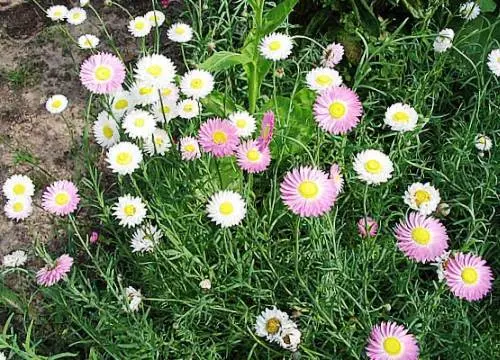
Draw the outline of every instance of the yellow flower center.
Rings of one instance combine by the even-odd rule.
[[[23,211],[24,207],[23,203],[21,202],[16,202],[15,204],[14,202],[13,208],[14,212],[19,212]]]
[[[55,203],[60,206],[63,206],[68,204],[70,200],[69,194],[65,192],[61,192],[57,194],[55,198]]]
[[[128,152],[121,152],[117,155],[116,160],[116,162],[120,165],[127,165],[131,163],[132,161],[132,155]]]
[[[238,119],[236,122],[236,126],[241,129],[246,127],[247,121],[244,119]]]
[[[13,190],[14,194],[20,196],[18,195],[23,195],[26,189],[24,185],[22,184],[16,184],[13,188]]]
[[[221,204],[219,208],[220,213],[224,215],[229,215],[233,213],[234,209],[234,208],[231,202],[227,201]]]
[[[72,14],[72,18],[75,20],[78,20],[80,18],[81,14],[77,12]]]
[[[266,331],[270,334],[272,335],[277,334],[281,326],[281,322],[276,318],[272,318],[268,320],[266,324]]]
[[[192,144],[188,144],[184,147],[185,151],[190,152],[194,152],[195,150],[195,146]]]
[[[164,142],[163,138],[160,137],[156,137],[155,140],[155,144],[159,146],[162,146]]]
[[[161,76],[162,70],[161,66],[155,64],[153,65],[152,65],[147,68],[147,72],[151,75],[155,77]]]
[[[62,105],[62,101],[58,99],[54,100],[52,103],[52,107],[57,109],[58,108]]]
[[[189,103],[187,104],[185,104],[183,108],[184,111],[187,112],[192,112],[193,110],[193,105]]]
[[[146,121],[142,118],[137,118],[136,120],[135,118],[134,124],[136,127],[141,128],[144,126],[145,122]]]
[[[169,114],[171,111],[170,107],[168,105],[164,105],[162,108],[163,113],[165,114]]]
[[[391,356],[395,356],[400,354],[402,349],[402,345],[400,341],[397,338],[393,337],[389,337],[384,340],[383,345],[385,352]]]
[[[323,74],[316,77],[316,82],[321,86],[328,86],[332,84],[333,83],[333,79],[329,76],[325,74]]]
[[[397,111],[393,116],[393,121],[401,123],[407,123],[409,120],[409,115],[405,112],[401,111]]]
[[[319,191],[318,185],[314,182],[305,180],[307,181],[303,181],[298,187],[298,190],[301,196],[307,199],[310,199],[316,197]]]
[[[111,75],[111,69],[105,66],[104,66],[100,65],[102,66],[98,66],[95,71],[95,76],[97,80],[101,81],[105,81],[110,79]]]
[[[186,32],[185,31],[184,27],[178,27],[175,29],[175,33],[178,35],[182,35]]]
[[[124,208],[124,212],[126,216],[134,216],[136,212],[136,207],[132,204],[127,204]]]
[[[57,17],[61,17],[63,14],[61,10],[57,10],[54,12],[54,16]]]
[[[276,51],[280,49],[281,48],[281,44],[280,41],[276,40],[272,41],[269,45],[269,50],[274,51]]]
[[[227,142],[228,137],[226,133],[222,131],[215,131],[212,136],[213,140],[214,143],[219,145],[224,144]]]
[[[431,197],[429,193],[425,190],[417,190],[415,193],[415,201],[418,207],[419,205],[419,208],[422,204],[427,203],[430,201]]]
[[[250,161],[255,162],[259,160],[261,156],[260,152],[256,149],[252,149],[247,152],[247,159]]]
[[[479,143],[481,144],[485,144],[486,143],[486,139],[484,137],[480,137],[478,140]]]
[[[144,22],[140,21],[139,21],[135,23],[135,29],[140,30],[144,29],[145,25]]]
[[[153,92],[153,88],[151,87],[143,87],[139,89],[139,94],[142,96],[149,95]]]
[[[202,88],[203,84],[203,82],[202,80],[198,78],[199,79],[193,79],[190,84],[191,88],[198,90]]]
[[[87,39],[84,41],[84,45],[88,47],[92,47],[92,42],[88,39]]]
[[[347,110],[345,105],[342,102],[338,101],[334,101],[329,107],[329,113],[332,118],[336,120],[340,119],[345,116]]]
[[[172,92],[173,91],[169,88],[166,88],[162,90],[161,94],[164,96],[169,96]]]
[[[412,230],[411,234],[413,241],[420,245],[426,245],[430,242],[431,238],[431,235],[429,230],[425,228],[421,227],[417,227]]]
[[[102,130],[103,134],[107,139],[111,139],[112,138],[114,133],[112,128],[110,126],[106,125],[104,125]]]
[[[364,167],[366,171],[372,174],[377,174],[381,172],[382,170],[382,166],[380,162],[374,159],[371,159],[366,162]]]
[[[128,107],[128,101],[125,99],[119,99],[115,104],[115,109],[120,110],[122,110]]]
[[[461,277],[464,283],[468,285],[473,285],[477,283],[479,276],[477,270],[471,267],[464,267],[461,273]]]

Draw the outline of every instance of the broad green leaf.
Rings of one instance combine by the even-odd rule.
[[[278,5],[267,13],[264,17],[263,22],[263,27],[261,30],[261,35],[266,35],[272,32],[282,24],[287,17],[292,11],[295,6],[298,2],[298,0],[284,0]]]
[[[214,54],[203,62],[200,66],[200,68],[205,70],[214,72],[228,69],[234,66],[239,64],[243,65],[251,61],[251,58],[243,54],[232,52],[225,51],[221,51]]]
[[[495,10],[497,6],[494,0],[480,0],[479,3],[480,8],[483,13],[491,12],[495,11]]]
[[[237,107],[233,100],[228,96],[226,96],[222,93],[217,91],[213,91],[210,95],[203,99],[202,100],[202,104],[209,112],[213,113],[217,116],[221,117],[225,117],[229,114],[236,111]]]
[[[1,287],[0,288],[0,303],[2,303],[7,306],[12,308],[16,311],[23,314],[25,307],[26,309],[26,305],[18,295],[13,291],[3,286]]]

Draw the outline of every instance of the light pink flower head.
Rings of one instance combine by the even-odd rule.
[[[96,243],[97,242],[99,237],[99,233],[96,231],[92,231],[89,238],[89,242],[92,244]]]
[[[75,211],[80,201],[77,187],[72,182],[65,180],[57,181],[50,185],[45,191],[42,198],[42,205],[43,209],[51,213],[61,216],[67,215]]]
[[[237,162],[240,167],[244,170],[250,173],[258,173],[266,170],[271,162],[271,156],[269,148],[265,147],[262,149],[259,148],[257,141],[253,140],[250,140],[243,143],[238,147],[236,152]]]
[[[36,274],[37,283],[40,285],[49,287],[60,281],[61,279],[65,278],[67,274],[71,269],[73,262],[73,258],[66,254],[62,254],[55,262],[54,265],[47,264],[44,268],[40,269]]]
[[[332,68],[336,65],[342,60],[344,53],[344,49],[343,45],[337,43],[333,43],[329,45],[328,45],[324,51],[323,53],[322,64],[324,66]]]
[[[282,200],[294,214],[304,217],[312,216],[314,217],[322,215],[331,209],[335,202],[336,198],[337,190],[334,183],[324,171],[307,166],[294,169],[286,174],[284,179],[280,186]]]
[[[239,138],[237,135],[237,129],[234,124],[227,120],[222,120],[219,118],[213,118],[215,119],[210,119],[201,125],[199,133],[199,140],[203,150],[217,157],[222,157],[232,155],[238,146]]]
[[[119,58],[112,54],[108,53],[98,53],[85,60],[81,66],[80,75],[80,79],[83,85],[90,91],[97,94],[108,94],[122,90],[122,84],[125,78],[125,67]]]
[[[262,150],[268,147],[272,139],[275,123],[275,117],[273,111],[269,111],[264,114],[261,126],[261,132],[259,137],[257,140],[257,144],[261,150]]]
[[[335,163],[331,165],[330,172],[330,179],[334,182],[337,189],[337,195],[338,195],[342,192],[344,184],[344,179],[340,170],[340,168],[338,164]]]
[[[454,295],[462,299],[469,301],[473,301],[480,300],[489,293],[492,287],[493,275],[491,269],[481,257],[470,254],[457,253],[456,255],[445,263],[444,270],[445,279],[447,284]]]
[[[181,158],[186,161],[193,160],[201,157],[198,140],[193,137],[188,136],[180,139],[180,146]]]
[[[419,353],[419,347],[415,338],[412,334],[408,333],[408,330],[404,326],[391,322],[382,322],[372,328],[366,349],[367,356],[371,360],[417,360]]]
[[[378,224],[375,220],[370,217],[365,217],[367,218],[362,217],[358,222],[357,225],[359,234],[364,238],[369,237],[367,236],[373,237],[377,235],[378,229],[379,228]]]
[[[362,105],[357,94],[352,90],[344,86],[328,88],[318,96],[314,105],[314,111],[315,119],[323,130],[335,135],[344,134],[356,127],[363,112]]]
[[[398,248],[407,256],[415,261],[425,263],[434,259],[443,254],[448,247],[448,236],[445,228],[439,220],[416,212],[413,212],[408,215],[407,219],[396,226],[394,231]]]

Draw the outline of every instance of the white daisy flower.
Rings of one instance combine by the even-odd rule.
[[[488,56],[488,64],[487,62],[488,67],[496,76],[500,76],[500,49],[495,49],[490,52]]]
[[[83,23],[87,18],[87,15],[85,10],[81,8],[77,7],[74,7],[67,12],[66,17],[68,23],[72,25],[79,25]]]
[[[283,348],[292,352],[296,352],[301,341],[301,332],[297,328],[296,324],[292,320],[285,323],[282,329],[281,334],[279,338],[279,345]]]
[[[131,242],[132,252],[142,252],[140,253],[148,252],[152,252],[154,249],[160,242],[163,236],[163,232],[155,226],[149,223],[144,225],[137,229],[133,235]]]
[[[279,33],[273,33],[266,36],[262,41],[259,47],[261,55],[267,59],[275,61],[280,60],[284,60],[291,54],[293,46],[292,39],[287,35]]]
[[[131,110],[125,117],[122,124],[122,127],[127,135],[134,139],[140,138],[145,139],[152,136],[156,126],[156,121],[154,117],[149,113],[143,110]]]
[[[118,202],[112,208],[114,217],[119,221],[119,225],[127,227],[134,227],[141,224],[144,219],[146,215],[146,207],[141,198],[139,197],[134,197],[128,194],[118,198]]]
[[[144,143],[144,150],[147,154],[151,156],[155,154],[164,155],[171,147],[171,143],[168,134],[165,130],[157,128],[154,132],[152,136],[147,138]]]
[[[419,212],[425,215],[429,215],[436,210],[441,200],[439,192],[437,189],[428,183],[423,184],[421,183],[415,183],[409,186],[403,197],[404,201],[410,208]]]
[[[4,352],[0,352],[0,360],[7,360],[6,356],[5,356]]]
[[[120,141],[120,136],[118,127],[116,121],[105,111],[101,111],[98,115],[96,120],[93,125],[93,133],[97,143],[104,148],[108,148],[116,144]]]
[[[459,12],[460,10],[460,16],[464,19],[468,21],[470,21],[478,17],[480,13],[480,8],[478,4],[477,4],[473,1],[468,1],[470,2],[463,3],[460,7]]]
[[[162,102],[157,102],[153,107],[153,113],[156,119],[159,123],[163,123],[168,122],[172,119],[178,116],[178,110],[176,102],[165,99],[162,98]]]
[[[201,111],[201,106],[196,100],[190,99],[185,99],[178,103],[177,107],[178,113],[181,118],[187,119],[191,119],[199,115]]]
[[[451,29],[447,28],[442,30],[441,30],[435,40],[433,45],[435,52],[441,53],[446,51],[447,50],[452,47],[452,43],[454,38],[454,31]]]
[[[375,184],[375,185],[386,182],[392,177],[392,173],[394,169],[393,164],[389,157],[380,151],[371,149],[360,152],[356,155],[353,166],[358,176],[358,178],[370,184]]]
[[[219,225],[223,228],[229,227],[240,224],[246,214],[246,206],[244,201],[238,193],[226,190],[224,191],[220,191],[212,195],[207,206],[207,210],[209,218],[218,225]]]
[[[78,39],[78,44],[81,49],[93,49],[97,47],[100,41],[98,37],[94,35],[90,34],[84,34],[86,35],[81,35]]]
[[[196,99],[203,98],[210,94],[214,87],[214,80],[212,75],[208,72],[204,70],[191,70],[183,75],[181,81],[180,86],[182,93],[189,97]]]
[[[10,254],[4,256],[3,261],[3,266],[6,267],[19,267],[23,266],[26,262],[27,260],[27,256],[25,252],[21,250],[16,250],[18,251],[15,251]]]
[[[140,165],[142,161],[143,157],[142,153],[137,145],[129,142],[120,142],[109,149],[107,154],[106,161],[109,165],[108,166],[112,171],[120,175],[124,175],[133,173]]]
[[[404,132],[414,130],[417,124],[418,120],[418,115],[414,108],[408,105],[401,103],[396,103],[387,108],[385,115],[384,121],[391,129],[395,131]]]
[[[111,104],[111,110],[117,119],[118,121],[121,117],[128,110],[133,108],[134,104],[134,97],[127,91],[122,90],[113,94]]]
[[[310,89],[318,92],[322,91],[331,87],[340,86],[343,81],[338,71],[328,67],[321,67],[310,70],[306,76],[306,81]]]
[[[128,307],[127,311],[135,312],[138,311],[138,310],[143,298],[141,291],[136,289],[131,286],[130,286],[125,289],[126,296],[128,301]]]
[[[13,175],[6,180],[4,184],[2,189],[4,194],[7,199],[13,199],[17,197],[33,197],[35,188],[31,179],[24,175]]]
[[[48,8],[46,12],[47,16],[48,17],[52,20],[55,21],[60,21],[65,19],[67,15],[68,11],[67,7],[62,5],[56,5]]]
[[[179,148],[181,152],[181,156],[182,160],[193,160],[201,157],[201,154],[198,141],[195,138],[187,136],[189,137],[184,137],[180,139],[180,143]]]
[[[4,207],[5,215],[10,219],[18,221],[23,220],[30,216],[33,210],[31,197],[23,196],[19,196],[8,200]]]
[[[156,10],[157,11],[150,11],[146,13],[144,17],[149,21],[152,27],[158,26],[158,27],[162,25],[164,23],[165,19],[165,15],[160,11]]]
[[[212,285],[211,286],[211,281],[208,279],[203,279],[199,284],[200,288],[203,290],[210,290]]]
[[[179,90],[175,84],[171,83],[162,87],[160,90],[160,93],[163,101],[164,100],[176,102],[179,100]]]
[[[157,88],[161,88],[168,85],[174,80],[176,73],[176,67],[170,59],[162,55],[154,54],[152,55],[148,55],[143,57],[137,62],[135,70],[136,76],[138,83],[146,83],[152,85]]]
[[[243,138],[248,137],[252,135],[256,128],[256,121],[254,117],[244,110],[240,112],[236,112],[229,115],[229,120],[234,124],[237,129],[237,135]]]
[[[492,147],[492,140],[487,136],[482,134],[478,134],[475,138],[475,146],[478,150],[483,151],[489,151]]]
[[[188,25],[183,23],[174,23],[169,29],[167,33],[168,38],[172,41],[176,42],[181,43],[189,42],[193,37],[193,32],[192,28]]]
[[[434,261],[435,262],[429,264],[437,267],[436,271],[438,276],[438,281],[441,282],[445,279],[445,265],[447,261],[448,261],[450,257],[451,251],[445,251],[442,255],[437,257]]]
[[[257,317],[255,325],[255,331],[258,336],[266,338],[270,342],[280,343],[280,339],[281,335],[284,325],[290,325],[290,320],[288,314],[284,312],[279,310],[274,306],[270,309],[267,308]]]
[[[132,95],[134,104],[141,105],[149,105],[155,103],[158,99],[159,95],[158,90],[153,84],[140,82],[134,84],[130,90],[130,92]]]
[[[129,31],[134,37],[143,37],[147,36],[150,32],[152,27],[150,22],[146,19],[143,17],[139,16],[129,21],[128,29]]]
[[[68,102],[67,98],[64,95],[58,94],[50,97],[49,98],[46,102],[45,106],[47,110],[48,111],[53,114],[57,114],[62,112],[67,108]]]

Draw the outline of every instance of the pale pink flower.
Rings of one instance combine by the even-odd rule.
[[[51,213],[61,216],[67,215],[75,211],[80,201],[77,187],[72,182],[64,180],[57,181],[50,185],[43,194],[42,205],[43,209]]]
[[[268,147],[272,139],[275,123],[275,117],[273,111],[269,111],[264,114],[261,126],[261,132],[259,138],[257,139],[257,143],[258,147],[262,150]]]
[[[364,238],[369,237],[367,236],[373,237],[377,235],[378,229],[379,228],[378,224],[375,220],[370,217],[365,217],[367,218],[362,217],[358,222],[357,225],[359,234]]]
[[[260,149],[256,140],[250,140],[243,143],[237,148],[236,155],[238,165],[244,170],[250,173],[257,173],[265,171],[268,167],[271,161],[271,156],[269,148],[267,147]]]
[[[222,157],[232,155],[238,146],[239,138],[237,135],[237,129],[234,124],[227,120],[223,120],[219,118],[213,118],[215,119],[210,119],[201,125],[199,132],[199,141],[204,151],[210,153],[216,157]]]
[[[71,269],[73,262],[73,258],[66,254],[63,254],[57,259],[53,265],[48,264],[43,268],[39,270],[36,274],[37,283],[40,285],[49,287],[60,281],[61,279],[65,278],[67,274]]]
[[[326,49],[324,50],[321,64],[324,66],[332,68],[336,65],[342,60],[344,53],[344,49],[343,45],[337,43],[333,43],[329,45],[328,45]]]
[[[108,94],[116,92],[122,89],[122,85],[126,74],[124,65],[119,58],[112,54],[108,53],[98,53],[85,60],[81,66],[80,75],[80,79],[83,85],[90,91],[97,94]]]
[[[382,322],[372,328],[366,349],[367,356],[371,360],[417,360],[420,352],[418,344],[414,336],[403,326],[393,322]]]

